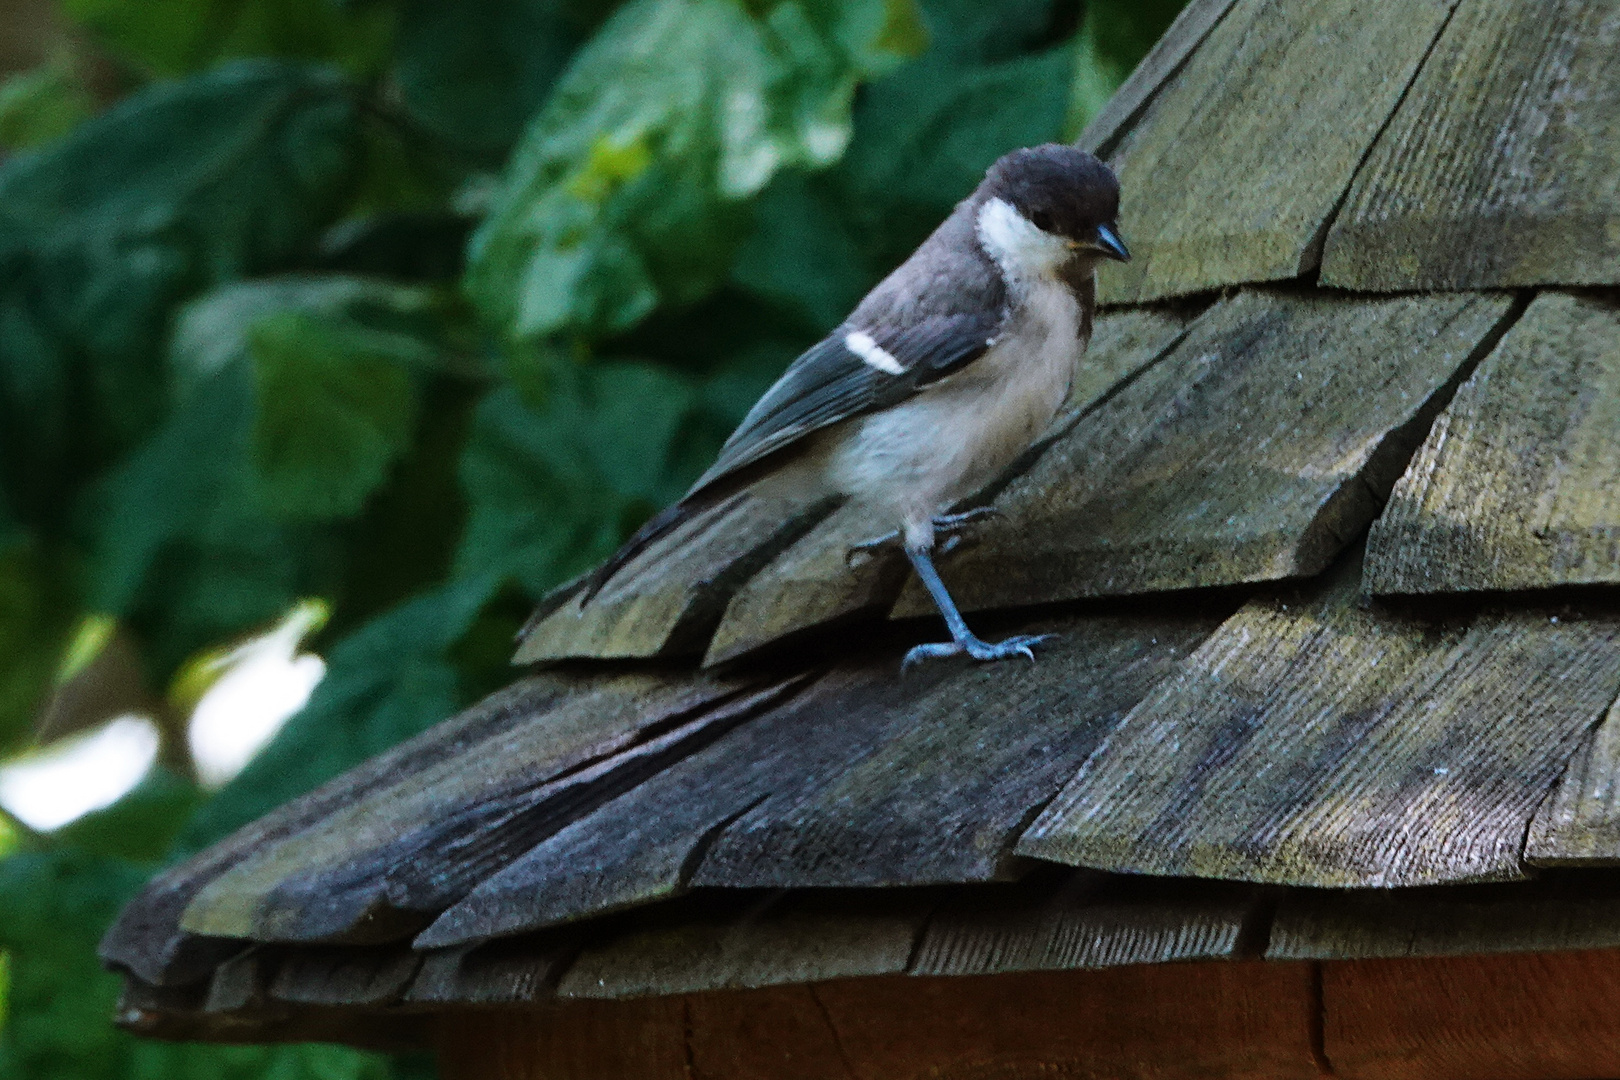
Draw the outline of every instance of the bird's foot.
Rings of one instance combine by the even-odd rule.
[[[1051,634],[1013,636],[999,642],[986,642],[974,636],[957,641],[919,645],[908,651],[902,663],[903,671],[923,661],[966,655],[979,662],[995,661],[1021,656],[1034,661],[1033,647],[1055,636]]]
[[[933,521],[936,532],[951,534],[963,529],[967,525],[981,521],[1002,517],[1002,512],[994,506],[979,506],[960,513],[936,516]]]

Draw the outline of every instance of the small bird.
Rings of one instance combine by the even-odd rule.
[[[916,646],[904,662],[965,654],[979,661],[1028,656],[1045,635],[984,642],[969,630],[931,559],[938,533],[956,529],[982,512],[944,516],[947,510],[997,476],[1047,428],[1064,402],[1090,335],[1095,299],[1095,269],[1100,260],[1131,258],[1116,226],[1119,190],[1114,173],[1093,155],[1070,145],[1049,144],[1010,152],[990,166],[983,181],[906,261],[870,291],[840,326],[798,358],[754,406],[723,446],[716,461],[681,500],[654,517],[587,580],[579,595],[581,608],[636,554],[695,513],[745,490],[771,490],[800,500],[838,494],[864,505],[895,526],[904,550],[951,631],[951,642]]]

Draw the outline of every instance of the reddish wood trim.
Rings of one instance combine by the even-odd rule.
[[[1393,960],[1168,964],[1095,971],[924,978],[886,977],[620,1002],[566,1002],[538,1008],[453,1012],[442,1015],[441,1061],[445,1080],[1060,1080],[1067,1077],[1173,1080],[1229,1076],[1270,1080],[1321,1080],[1324,1064],[1341,1080],[1580,1080],[1620,1076],[1620,950]]]
[[[1326,1055],[1337,1077],[1373,1080],[1467,1080],[1578,1080],[1620,1076],[1620,949],[1575,952],[1328,962],[1323,964],[1324,1040]]]
[[[1248,962],[1129,967],[1102,971],[921,978],[889,977],[617,1003],[571,1002],[535,1009],[444,1016],[440,1063],[446,1080],[900,1080],[1047,1080],[1070,1075],[1180,1079],[1225,1074],[1256,1078],[1316,1080],[1306,1022],[1313,1010],[1309,964]]]

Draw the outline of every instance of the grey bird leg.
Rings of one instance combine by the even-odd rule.
[[[954,550],[962,541],[960,533],[966,526],[979,521],[1000,517],[1002,512],[994,507],[983,505],[960,513],[936,516],[933,521],[936,534],[943,534],[945,538],[939,549],[942,553]],[[901,545],[901,533],[897,530],[851,546],[846,553],[846,564],[852,567],[858,567],[884,547]]]
[[[929,549],[907,545],[905,551],[915,570],[933,599],[952,635],[952,642],[918,645],[907,652],[902,664],[902,671],[921,660],[949,657],[964,654],[980,661],[1000,660],[1019,655],[1035,660],[1031,647],[1055,635],[1024,635],[1012,637],[996,643],[986,643],[971,632],[936,570]]]

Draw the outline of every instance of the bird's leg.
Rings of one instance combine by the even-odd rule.
[[[945,539],[940,548],[942,553],[954,550],[962,541],[960,533],[966,526],[979,521],[1000,517],[1002,512],[993,506],[981,506],[959,513],[935,516],[932,521],[936,533],[944,535]],[[846,563],[852,567],[860,566],[883,548],[891,546],[901,547],[901,532],[897,530],[851,546],[846,553]]]
[[[928,546],[907,543],[904,549],[915,570],[930,594],[952,634],[952,642],[919,645],[911,649],[904,658],[902,670],[922,660],[965,654],[981,662],[1021,656],[1034,660],[1032,647],[1054,635],[1021,635],[993,643],[985,642],[972,633],[936,570]]]

